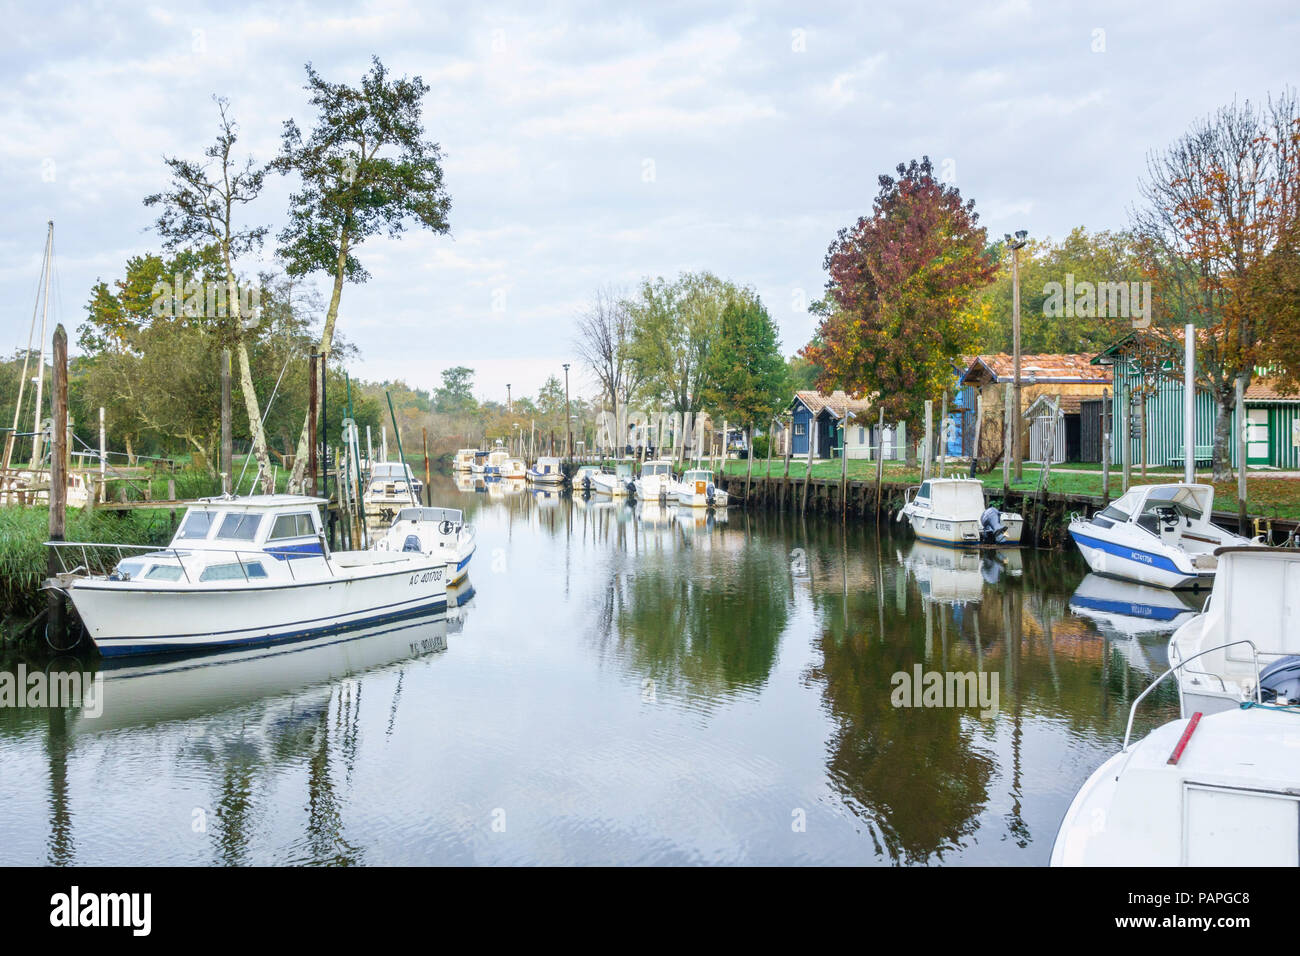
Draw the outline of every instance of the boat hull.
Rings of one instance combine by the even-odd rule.
[[[981,525],[978,519],[957,519],[925,513],[911,512],[907,516],[914,533],[919,540],[951,546],[962,546],[977,545],[981,543]],[[1004,544],[1012,545],[1020,543],[1023,531],[1023,518],[1005,513],[1002,517],[1005,530]]]
[[[423,556],[393,563],[392,570],[382,567],[354,576],[342,575],[295,582],[233,587],[196,586],[187,588],[148,587],[94,578],[72,582],[66,590],[91,639],[104,657],[187,652],[244,646],[259,646],[304,641],[351,628],[381,624],[438,611],[446,607],[447,559]]]
[[[1074,522],[1068,530],[1092,572],[1171,589],[1206,587],[1212,586],[1214,571],[1196,568],[1186,552],[1160,545],[1156,540],[1146,548],[1100,537],[1090,530],[1095,526],[1082,522]]]

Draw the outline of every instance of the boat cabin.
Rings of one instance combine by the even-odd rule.
[[[671,477],[672,467],[672,462],[665,459],[657,459],[644,462],[641,469],[641,478],[656,476]]]
[[[957,478],[937,478],[924,481],[916,490],[911,502],[915,508],[928,509],[930,513],[960,520],[977,520],[985,509],[983,484],[978,480]]]
[[[702,495],[713,480],[713,473],[708,469],[691,469],[684,472],[681,481],[682,484],[688,486],[695,485],[695,492]]]
[[[555,457],[539,457],[536,462],[534,469],[535,473],[540,475],[557,474],[561,473],[560,460]]]
[[[1222,533],[1212,527],[1209,519],[1212,513],[1214,492],[1211,485],[1178,483],[1135,486],[1092,518],[1092,523],[1104,528],[1127,523],[1137,526],[1157,537],[1164,543],[1174,545],[1192,554],[1212,551],[1223,543]]]

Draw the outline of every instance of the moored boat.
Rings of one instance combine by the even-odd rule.
[[[463,512],[458,509],[435,507],[406,507],[399,511],[395,520],[374,546],[379,551],[418,552],[429,555],[442,557],[446,566],[448,584],[454,584],[462,580],[468,573],[469,564],[476,547],[476,533],[473,526],[465,522]]]
[[[524,480],[526,477],[527,469],[526,465],[522,459],[512,457],[506,459],[500,466],[500,477],[507,480]]]
[[[471,472],[477,450],[470,448],[464,448],[457,451],[453,460],[452,469],[455,472]]]
[[[653,459],[642,463],[640,475],[634,482],[634,488],[637,498],[641,500],[657,499],[668,496],[669,487],[673,480],[672,471],[672,462],[666,459]]]
[[[906,501],[896,520],[907,519],[917,537],[922,540],[945,545],[1019,544],[1023,529],[1023,518],[1019,514],[986,508],[982,483],[975,479],[953,478],[931,478],[908,490]],[[989,519],[985,519],[986,512],[990,512]]]
[[[607,495],[611,497],[625,497],[633,493],[634,487],[631,462],[616,462],[613,472],[601,471],[592,477],[592,490],[599,494]]]
[[[127,548],[87,543],[52,542],[64,569],[44,585],[67,594],[91,639],[105,657],[277,644],[310,639],[338,630],[396,620],[437,610],[446,605],[446,559],[418,552],[330,551],[324,538],[319,511],[323,499],[292,495],[204,498],[189,507],[171,543],[165,548]],[[90,570],[108,554],[111,569]]]
[[[1255,542],[1219,528],[1211,522],[1214,492],[1211,485],[1181,483],[1137,485],[1090,518],[1076,517],[1069,523],[1069,532],[1092,571],[1167,588],[1211,587],[1217,563],[1214,553],[1220,547],[1252,546]]]
[[[539,457],[534,465],[528,469],[526,474],[528,482],[544,485],[560,485],[564,483],[565,478],[559,457]]]
[[[669,496],[675,499],[681,505],[694,508],[712,507],[725,508],[728,503],[728,494],[714,485],[712,470],[707,469],[687,469],[677,482],[672,483],[669,487]]]

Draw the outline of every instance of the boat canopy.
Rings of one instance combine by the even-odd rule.
[[[463,524],[463,512],[458,509],[435,507],[406,507],[398,510],[396,522],[404,521],[438,523],[445,521],[450,521],[454,524]]]
[[[1212,512],[1214,492],[1211,485],[1178,483],[1135,486],[1100,512],[1104,517],[1120,522],[1137,522],[1146,515],[1152,515],[1160,509],[1172,508],[1194,521],[1208,520]]]
[[[658,475],[666,475],[671,473],[672,463],[667,460],[659,459],[661,460],[653,460],[643,463],[641,473],[643,477]]]
[[[984,496],[981,482],[968,479],[932,479],[924,482],[917,494],[917,498],[924,499],[928,497],[931,503],[931,513],[937,515],[968,516],[978,518],[984,509]]]
[[[398,462],[381,462],[373,465],[370,477],[374,479],[399,478],[408,479],[412,476],[409,464]]]
[[[1218,565],[1215,584],[1210,603],[1214,617],[1222,622],[1222,644],[1249,639],[1261,654],[1279,655],[1300,654],[1300,549],[1248,546],[1217,549]],[[1224,649],[1229,659],[1251,660],[1250,648],[1245,644]]]

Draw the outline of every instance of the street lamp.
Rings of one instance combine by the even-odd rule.
[[[566,408],[566,459],[571,460],[572,430],[570,415],[569,380],[569,373],[570,363],[563,363],[565,374]]]
[[[511,384],[507,382],[506,386],[507,390],[507,409],[508,415],[512,413]]]
[[[1022,479],[1022,461],[1020,437],[1021,389],[1020,301],[1018,266],[1019,250],[1027,243],[1027,230],[1017,230],[1014,239],[1011,234],[1003,234],[1013,256],[1013,390],[1014,400],[1012,420],[1012,449],[1014,469],[1014,479],[1018,481]]]

